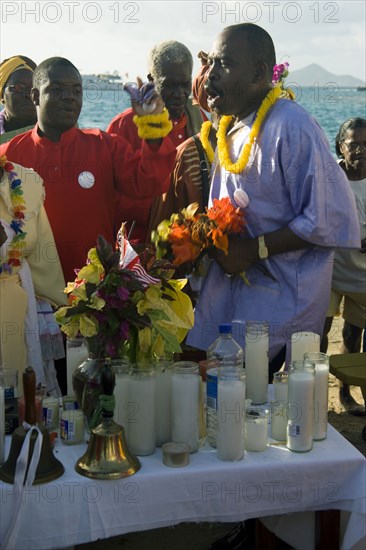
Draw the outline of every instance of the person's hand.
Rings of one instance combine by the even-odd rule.
[[[165,106],[161,96],[156,91],[154,84],[151,82],[144,84],[141,78],[137,77],[136,84],[124,84],[124,90],[130,94],[132,107],[135,115],[140,116],[145,116],[151,114],[161,114]]]
[[[3,226],[0,221],[0,247],[2,246],[7,239],[7,235]]]
[[[231,236],[233,237],[229,237],[229,246],[227,255],[222,251],[215,248],[210,250],[209,255],[219,264],[226,274],[231,275],[245,273],[250,266],[258,260],[258,248],[256,239],[245,237]]]

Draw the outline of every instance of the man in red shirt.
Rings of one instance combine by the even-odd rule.
[[[80,73],[71,62],[63,58],[51,58],[42,62],[34,72],[32,97],[37,109],[38,122],[33,130],[20,135],[0,147],[0,155],[6,154],[9,160],[33,169],[43,178],[46,191],[45,207],[51,224],[66,281],[73,281],[75,277],[74,269],[84,266],[87,252],[95,244],[98,234],[102,234],[108,241],[113,241],[121,220],[115,220],[115,202],[118,193],[134,198],[137,212],[141,200],[159,195],[168,189],[170,173],[173,167],[176,154],[175,147],[170,138],[143,141],[139,149],[132,148],[124,137],[112,136],[97,129],[81,130],[75,127],[81,110],[83,93]],[[160,97],[155,97],[156,107],[153,114],[160,114],[164,108]],[[145,114],[140,105],[134,105],[135,113],[140,116]],[[53,251],[40,250],[38,254],[49,254]]]
[[[167,41],[156,45],[150,52],[148,63],[149,69],[148,80],[154,82],[157,92],[161,95],[174,127],[168,135],[177,147],[189,137],[199,132],[203,120],[199,106],[193,105],[189,97],[191,93],[193,61],[191,53],[185,45],[176,41]],[[137,202],[129,197],[123,192],[117,207],[117,220],[121,221],[127,221],[130,228],[133,221],[135,222],[130,238],[144,242],[150,238],[147,234],[149,218],[153,197]],[[127,139],[134,150],[141,149],[141,141],[137,134],[137,130],[132,120],[134,114],[132,109],[128,109],[113,119],[107,128],[108,133],[122,136]],[[161,165],[162,170],[166,168]]]

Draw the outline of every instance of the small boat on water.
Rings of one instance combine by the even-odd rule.
[[[366,91],[366,86],[358,86],[357,89],[357,91]]]

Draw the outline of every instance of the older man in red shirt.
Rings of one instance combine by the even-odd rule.
[[[191,53],[185,45],[176,41],[167,41],[158,44],[151,50],[148,61],[149,69],[148,80],[155,83],[156,90],[161,96],[168,111],[173,127],[169,135],[170,139],[178,146],[191,136],[199,132],[203,120],[199,106],[193,105],[189,98],[192,88],[192,77],[193,61]],[[117,207],[117,218],[121,221],[127,221],[130,227],[135,222],[131,235],[132,239],[142,242],[149,240],[148,229],[150,212],[153,201],[153,197],[138,202],[128,196],[123,192]],[[113,119],[107,128],[108,133],[123,136],[135,151],[141,148],[141,140],[138,136],[136,127],[132,121],[134,113],[132,109],[128,109]],[[166,168],[161,165],[162,171]]]
[[[115,201],[119,193],[134,199],[137,212],[141,200],[159,195],[168,189],[170,173],[173,167],[176,154],[175,146],[170,138],[142,141],[140,149],[132,149],[127,140],[122,137],[112,136],[97,129],[81,130],[75,127],[82,107],[82,82],[79,70],[65,58],[50,58],[40,64],[34,74],[32,97],[37,109],[38,122],[33,130],[20,135],[0,147],[0,154],[6,154],[9,160],[33,169],[43,178],[46,190],[45,206],[55,238],[66,281],[75,280],[74,269],[84,265],[87,252],[95,243],[99,233],[112,242],[119,227],[115,217]],[[154,114],[162,113],[163,105],[161,98],[157,97]],[[140,106],[134,106],[136,115],[145,114]],[[47,250],[40,250],[38,254],[47,254]]]

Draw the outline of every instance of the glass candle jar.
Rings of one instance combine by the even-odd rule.
[[[288,372],[282,371],[273,374],[274,396],[274,400],[277,401],[286,402],[287,404],[288,398]]]
[[[305,354],[304,361],[316,364],[315,365],[315,383],[314,406],[314,430],[313,434],[314,440],[324,440],[327,436],[328,410],[329,375],[329,358],[326,354],[319,352],[312,352]]]
[[[218,413],[217,456],[222,460],[233,461],[237,461],[243,458],[244,454],[244,436],[245,414],[245,372],[243,368],[228,367],[223,369],[219,369],[218,378]]]
[[[84,414],[82,410],[78,409],[79,410],[64,410],[62,413],[60,423],[60,436],[63,443],[69,445],[81,443],[84,439]]]
[[[245,429],[244,446],[246,451],[266,451],[268,429],[269,413],[268,409],[251,406],[246,409],[245,422]]]
[[[155,369],[151,364],[147,365],[143,364],[133,364],[130,370],[129,385],[129,395],[127,429],[126,437],[129,450],[134,454],[142,456],[153,454],[155,452],[156,440],[156,374]]]
[[[181,361],[173,364],[172,379],[172,441],[175,443],[187,443],[190,447],[190,452],[196,452],[199,447],[199,367],[197,363],[188,361]]]
[[[55,397],[45,397],[42,401],[42,409],[44,426],[48,429],[56,429],[59,424],[59,399]]]
[[[262,404],[268,402],[268,369],[269,361],[268,357],[269,343],[269,324],[265,322],[258,322],[246,321],[245,334],[245,359],[246,381],[246,397],[251,400],[253,404]]]
[[[310,362],[298,361],[290,362],[288,389],[288,413],[287,436],[287,446],[290,450],[300,452],[306,452],[312,450],[313,440],[313,417],[315,386],[315,364]]]

